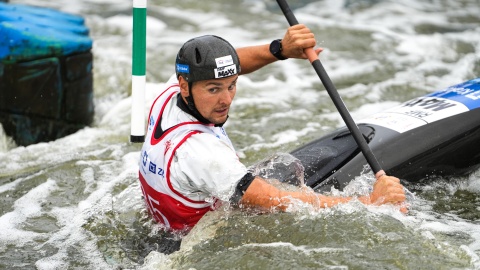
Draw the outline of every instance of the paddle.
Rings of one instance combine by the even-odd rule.
[[[305,49],[307,56],[317,74],[320,78],[328,93],[347,126],[366,159],[376,176],[380,171],[380,175],[384,174],[384,172],[364,138],[358,127],[355,123],[344,103],[330,79],[313,48]],[[298,24],[298,22],[285,0],[277,0],[277,2],[291,27]]]

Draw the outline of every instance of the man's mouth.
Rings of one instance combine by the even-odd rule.
[[[216,109],[215,112],[215,113],[220,114],[227,114],[228,112],[228,108],[224,108],[220,109]]]

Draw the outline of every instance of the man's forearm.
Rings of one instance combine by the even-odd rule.
[[[346,203],[352,200],[355,197],[325,196],[317,193],[312,190],[306,190],[308,191],[298,192],[281,191],[280,195],[282,199],[282,204],[287,204],[291,203],[292,199],[296,199],[320,208],[327,208],[332,207],[339,204]],[[370,200],[369,196],[356,197],[359,201],[365,204],[370,204]]]
[[[255,206],[265,208],[275,208],[284,211],[287,209],[290,204],[297,200],[313,205],[314,207],[325,208],[334,206],[352,200],[352,197],[347,197],[325,196],[317,193],[310,189],[308,189],[297,191],[290,191],[280,190],[263,179],[257,176],[252,182],[244,194],[241,201],[242,204],[250,206]],[[358,198],[362,203],[369,204],[370,200],[369,196],[363,196]]]
[[[236,50],[240,60],[241,72],[240,74],[247,74],[257,70],[277,60],[270,52],[269,47],[269,43],[264,45],[253,46],[238,48]]]

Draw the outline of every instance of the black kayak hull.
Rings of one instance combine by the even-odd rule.
[[[480,167],[480,78],[456,85],[429,95],[408,101],[389,111],[380,113],[357,123],[364,136],[378,161],[387,174],[395,176],[405,181],[413,182],[432,176],[449,176],[466,175]],[[322,191],[329,190],[333,187],[341,190],[353,179],[370,169],[364,157],[347,128],[344,127],[295,150],[291,154],[300,160],[305,168],[305,183],[316,190]]]

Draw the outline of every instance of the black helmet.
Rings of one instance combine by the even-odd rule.
[[[198,81],[222,78],[228,77],[240,73],[240,64],[238,56],[233,46],[228,42],[222,38],[212,35],[207,35],[194,38],[189,40],[182,46],[177,55],[175,68],[177,77],[182,76],[188,82],[189,92],[189,96],[185,97],[187,104],[188,113],[190,113],[200,121],[207,124],[211,122],[204,118],[197,109],[194,102],[192,91],[193,83]],[[183,101],[179,105],[182,108]],[[222,123],[215,126],[222,126]]]
[[[233,46],[228,42],[222,38],[212,35],[206,35],[191,39],[184,44],[177,54],[176,63],[175,67],[177,78],[181,75],[189,84],[197,81],[221,78],[228,77],[240,73],[240,65],[238,56]]]

